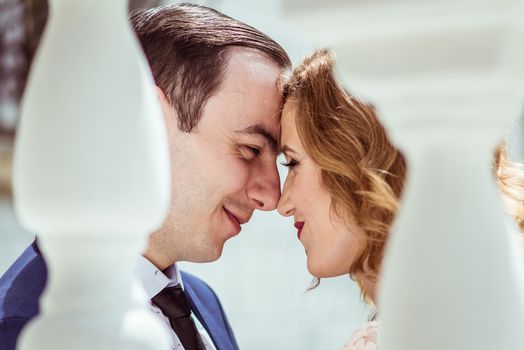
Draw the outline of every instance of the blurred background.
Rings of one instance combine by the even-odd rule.
[[[307,292],[312,278],[307,272],[305,255],[296,235],[291,218],[282,218],[275,212],[264,213],[256,212],[251,222],[245,225],[240,235],[227,243],[220,261],[208,264],[181,264],[184,269],[201,277],[213,287],[221,299],[242,349],[339,349],[356,328],[368,319],[370,311],[361,300],[357,286],[346,276],[322,281],[317,289]],[[0,0],[0,242],[1,246],[0,276],[34,238],[33,233],[26,232],[19,226],[12,209],[10,186],[11,155],[19,104],[32,59],[45,24],[48,8],[46,0]],[[213,1],[188,1],[211,7],[254,26],[271,36],[286,49],[295,64],[316,46],[321,46],[323,40],[316,38],[314,45],[300,30],[296,23],[321,10],[324,15],[344,11],[346,5],[365,6],[370,3],[386,3],[381,0],[366,1],[358,0],[264,0],[217,0]],[[524,159],[522,119],[509,133],[510,149],[514,158]],[[167,4],[174,1],[130,0],[130,9]],[[282,183],[287,170],[280,168]],[[339,23],[340,31],[344,32],[346,23]],[[409,1],[396,0],[400,3]]]

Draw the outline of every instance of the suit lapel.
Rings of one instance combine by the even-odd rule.
[[[188,301],[195,315],[201,323],[208,333],[212,340],[218,350],[231,350],[238,349],[238,347],[232,343],[229,332],[229,328],[224,321],[222,310],[215,300],[208,300],[196,290],[192,286],[190,283],[185,283],[184,287]]]

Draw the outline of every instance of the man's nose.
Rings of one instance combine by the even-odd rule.
[[[261,169],[263,171],[252,173],[253,179],[247,193],[249,199],[253,204],[255,209],[266,211],[270,211],[275,209],[280,198],[280,180],[277,169],[276,164],[272,165],[272,166]]]

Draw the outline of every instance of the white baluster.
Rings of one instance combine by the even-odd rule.
[[[508,90],[496,87],[487,80],[481,81],[483,91],[478,91],[473,84],[462,84],[468,79],[460,79],[454,85],[444,84],[440,90],[419,86],[420,94],[414,90],[402,92],[413,101],[404,101],[401,105],[378,99],[384,113],[384,120],[395,142],[407,156],[409,175],[402,202],[390,239],[388,251],[383,263],[379,305],[382,321],[380,339],[384,350],[444,349],[455,350],[521,349],[524,339],[521,327],[524,323],[524,292],[521,257],[516,238],[511,236],[490,167],[492,152],[503,131],[518,114],[522,104],[508,85]]]
[[[16,141],[14,167],[14,195],[16,210],[24,226],[38,235],[41,249],[48,264],[49,276],[40,314],[23,332],[19,344],[20,349],[166,349],[168,342],[164,329],[146,312],[139,309],[131,310],[132,273],[137,256],[144,248],[148,234],[162,224],[168,208],[170,188],[167,141],[161,115],[145,60],[127,20],[127,0],[102,1],[52,0],[47,27],[33,64],[22,105],[22,113]]]
[[[490,166],[494,148],[522,110],[523,99],[519,89],[518,72],[498,58],[518,54],[514,47],[506,47],[507,52],[501,51],[508,36],[515,35],[504,12],[488,16],[470,17],[463,27],[458,26],[449,30],[444,27],[440,33],[430,33],[424,47],[399,46],[405,51],[396,54],[398,61],[415,66],[415,74],[408,66],[400,68],[406,75],[382,80],[378,78],[362,89],[378,105],[381,117],[393,140],[407,156],[409,176],[383,265],[378,306],[381,319],[380,338],[381,350],[490,350],[494,349],[521,350],[524,343],[524,279],[521,250],[513,230],[508,229],[508,218],[503,209]],[[424,53],[433,51],[441,56],[425,65]],[[479,52],[478,57],[468,57],[467,46]],[[431,41],[431,34],[439,34],[448,41]],[[408,32],[405,36],[397,38],[399,43],[412,40]],[[486,45],[478,41],[483,35]],[[439,67],[438,59],[442,59],[443,65]]]

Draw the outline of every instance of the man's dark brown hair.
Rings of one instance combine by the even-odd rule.
[[[291,66],[290,59],[282,47],[266,35],[254,28],[210,8],[191,4],[177,4],[145,10],[139,10],[132,13],[131,22],[137,34],[150,64],[156,84],[164,93],[177,112],[179,129],[186,132],[191,132],[199,122],[205,103],[216,91],[223,80],[228,62],[230,49],[234,47],[241,47],[254,49],[264,54],[284,71]]]

